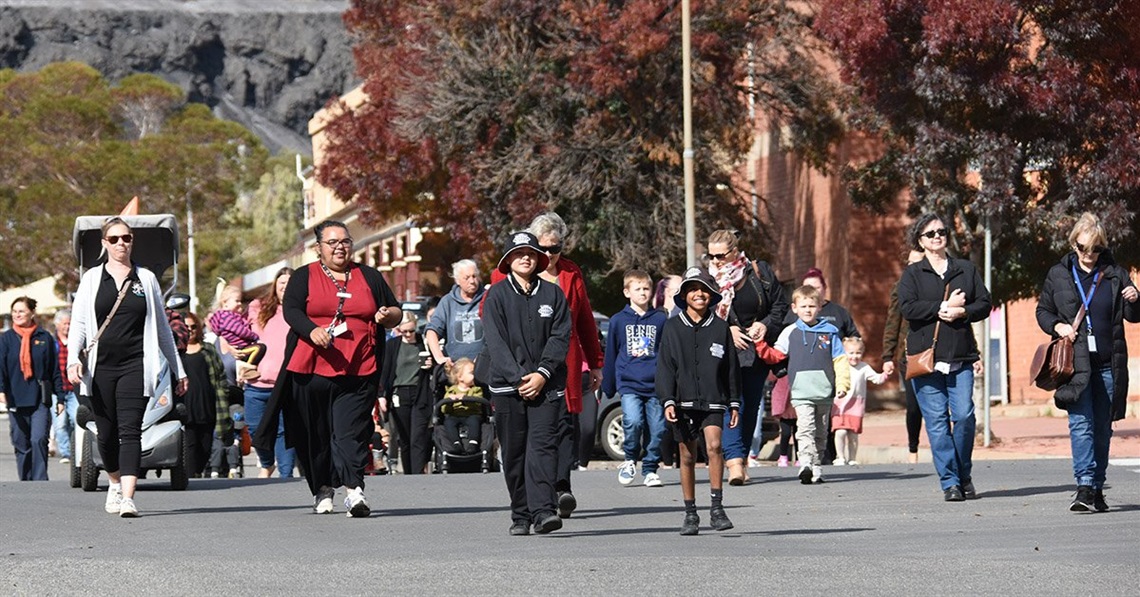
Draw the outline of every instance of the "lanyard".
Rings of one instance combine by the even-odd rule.
[[[346,299],[349,295],[348,290],[348,286],[350,279],[350,268],[345,270],[345,280],[343,288],[325,264],[321,261],[320,265],[323,271],[334,285],[337,288],[338,304],[333,320],[328,327],[329,332],[339,323],[345,320],[343,309]]]
[[[1072,268],[1072,273],[1086,313],[1085,321],[1089,335],[1092,335],[1091,316],[1087,316],[1090,312],[1091,301],[1096,291],[1101,272],[1099,268],[1094,275],[1092,286],[1087,296],[1086,295],[1082,285],[1075,264]]]

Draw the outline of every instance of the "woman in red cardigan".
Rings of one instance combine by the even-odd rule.
[[[568,229],[560,216],[551,211],[537,216],[531,223],[527,231],[535,235],[551,260],[548,268],[539,275],[547,281],[558,284],[566,296],[572,324],[572,334],[566,362],[568,371],[566,393],[568,419],[565,423],[565,432],[559,448],[558,480],[556,486],[560,518],[568,518],[578,504],[571,490],[570,474],[572,469],[586,466],[594,448],[598,401],[595,392],[600,387],[603,356],[599,335],[581,269],[561,254]],[[494,283],[506,277],[495,270],[490,280]],[[584,392],[589,399],[583,399]]]

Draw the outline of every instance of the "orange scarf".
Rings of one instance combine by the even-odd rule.
[[[37,329],[36,325],[25,327],[13,326],[13,330],[21,337],[21,344],[19,357],[21,370],[26,380],[31,380],[34,376],[31,354],[31,338],[33,334]]]

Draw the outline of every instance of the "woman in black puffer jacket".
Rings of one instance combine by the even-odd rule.
[[[1074,375],[1070,381],[1056,390],[1054,398],[1057,406],[1068,411],[1073,465],[1078,489],[1069,509],[1076,512],[1108,511],[1103,492],[1112,432],[1112,422],[1125,416],[1128,381],[1127,351],[1123,321],[1140,322],[1140,295],[1125,269],[1116,264],[1107,248],[1107,236],[1098,219],[1089,212],[1081,215],[1069,236],[1073,250],[1048,272],[1035,312],[1040,328],[1055,338],[1066,336],[1074,341]],[[1072,324],[1082,304],[1086,304],[1086,314],[1075,330]]]

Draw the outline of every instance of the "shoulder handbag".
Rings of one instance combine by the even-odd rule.
[[[80,366],[80,371],[81,375],[86,375],[89,369],[89,365],[88,360],[90,349],[94,347],[117,311],[130,285],[129,278],[124,283],[111,310],[102,324],[86,347],[79,350],[78,359]]]
[[[934,371],[935,359],[934,353],[937,341],[941,323],[941,319],[938,319],[935,326],[932,343],[929,348],[917,354],[906,356],[906,372],[905,379],[910,380],[916,377],[928,375]],[[943,302],[948,299],[949,291],[949,284],[947,284],[944,293]]]
[[[1073,342],[1067,337],[1061,337],[1039,345],[1031,362],[1030,376],[1035,386],[1046,391],[1053,391],[1066,384],[1072,379],[1074,372],[1074,349]],[[1077,331],[1086,313],[1085,307],[1082,303],[1072,324],[1073,329]],[[1092,289],[1095,291],[1096,283]]]

